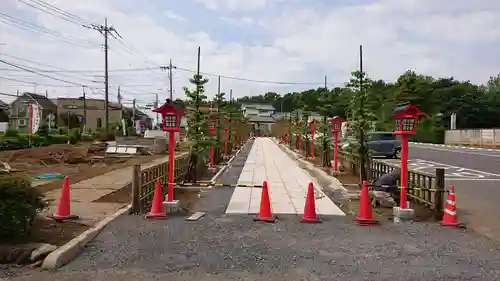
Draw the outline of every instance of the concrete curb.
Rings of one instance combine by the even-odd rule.
[[[466,146],[458,144],[439,144],[429,143],[413,142],[409,142],[411,143],[421,145],[438,147],[453,148],[458,149],[456,148],[463,149],[471,150],[488,151],[499,151],[500,149],[494,148],[487,148],[475,146]]]
[[[47,256],[42,264],[41,268],[47,270],[54,270],[61,267],[69,262],[73,259],[85,248],[87,244],[95,238],[107,225],[118,217],[124,214],[128,214],[132,208],[131,203],[125,207],[119,210],[113,214],[107,217],[92,227],[71,240]]]
[[[318,173],[322,180],[326,181],[330,181],[332,183],[327,187],[333,190],[340,190],[343,194],[341,195],[345,195],[349,192],[347,190],[337,178],[333,176],[329,175],[324,171],[323,170],[316,167],[311,163],[306,160],[302,159],[298,154],[291,150],[287,146],[279,144],[276,140],[274,140],[281,148],[285,149],[285,151],[288,155],[292,155],[293,158],[301,164],[305,166],[309,169],[313,170]],[[310,174],[311,178],[315,179],[315,177],[311,175]]]
[[[242,150],[247,144],[248,143],[250,139],[248,139],[232,157],[228,160],[227,164],[212,177],[210,181],[211,184],[215,184],[218,179],[231,165],[235,158]]]

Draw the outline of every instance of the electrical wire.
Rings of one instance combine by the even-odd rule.
[[[54,80],[69,84],[80,86],[86,86],[86,85],[58,78],[35,71],[13,63],[8,62],[4,60],[0,59],[0,63],[1,63],[20,69],[24,70],[28,72],[32,73]]]
[[[92,23],[80,17],[65,11],[47,3],[43,1],[39,0],[27,0],[32,3],[34,4],[32,4],[28,3],[22,0],[18,0],[18,2],[20,2],[26,5],[43,12],[59,18],[68,22],[78,25],[83,26],[86,24],[90,24]],[[35,5],[38,5],[47,9],[49,10],[45,10]]]
[[[0,12],[0,21],[8,25],[30,32],[34,33],[38,35],[48,35],[58,39],[63,42],[86,48],[95,48],[97,45],[100,49],[100,44],[91,41],[79,39],[74,37],[68,36],[56,31],[48,29],[42,26],[31,23],[4,13]]]

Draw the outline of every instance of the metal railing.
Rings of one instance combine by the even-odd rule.
[[[428,208],[434,210],[437,219],[441,218],[444,206],[444,192],[445,194],[444,169],[437,168],[433,174],[419,171],[414,171],[410,170],[408,173],[408,180],[407,195],[410,200],[424,205]],[[372,187],[374,182],[383,175],[399,169],[399,166],[391,164],[375,159],[370,159],[367,164],[367,178]],[[339,155],[341,165],[350,170],[353,174],[357,175],[360,168],[359,158],[355,155],[341,152]],[[382,187],[375,187],[375,189],[385,189]]]

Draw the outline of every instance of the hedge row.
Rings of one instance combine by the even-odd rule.
[[[30,181],[20,177],[7,174],[0,175],[0,241],[8,242],[22,239],[29,235],[31,226],[37,213],[45,208],[48,202],[44,198],[40,191],[31,185]]]
[[[78,135],[71,135],[49,134],[43,136],[36,134],[18,134],[13,136],[5,134],[6,135],[0,136],[0,150],[14,150],[27,148],[34,147],[41,147],[50,145],[55,144],[64,144],[70,142],[71,144],[75,144],[79,141],[90,141],[94,140],[94,136],[86,134]]]

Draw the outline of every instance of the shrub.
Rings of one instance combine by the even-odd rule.
[[[94,135],[90,134],[86,133],[88,134],[82,134],[81,137],[81,141],[86,142],[90,142],[94,140],[95,139]]]
[[[56,134],[63,135],[67,135],[68,133],[68,128],[66,127],[58,127],[56,132],[58,133]]]
[[[49,133],[49,128],[47,123],[43,123],[40,127],[38,131],[36,133],[40,136],[47,136]]]
[[[7,129],[5,133],[4,132],[4,137],[18,137],[19,135],[18,131],[13,129]]]
[[[47,202],[44,198],[43,194],[37,189],[31,186],[30,181],[20,177],[9,175],[0,175],[0,238],[8,240],[13,240],[29,236],[30,228],[37,213],[47,207]]]
[[[46,145],[55,144],[66,144],[70,138],[66,135],[52,134],[48,136],[47,139],[48,144]]]
[[[81,130],[78,128],[72,128],[69,134],[69,139],[71,144],[76,144],[79,140],[80,142],[81,136]]]

